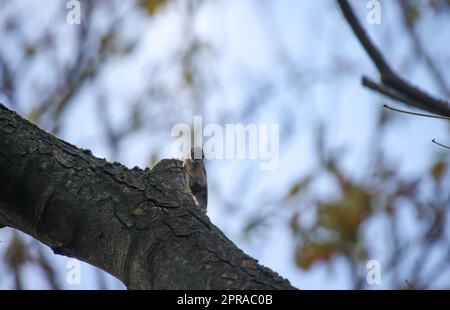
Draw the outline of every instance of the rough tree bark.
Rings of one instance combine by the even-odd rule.
[[[130,289],[294,289],[288,281],[245,254],[237,247],[197,209],[188,189],[185,172],[179,160],[162,160],[151,170],[129,169],[118,163],[110,163],[46,133],[0,104],[0,224],[20,230],[48,245],[55,253],[77,258],[105,270],[119,279]]]

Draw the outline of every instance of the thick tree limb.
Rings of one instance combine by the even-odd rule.
[[[131,289],[293,289],[289,282],[245,254],[239,249],[197,209],[188,191],[185,172],[179,160],[161,160],[153,170],[128,169],[118,163],[109,163],[54,137],[49,135],[0,104],[0,223],[21,230],[51,247],[55,253],[75,257],[100,268],[117,277]]]
[[[358,39],[373,62],[379,72],[381,85],[372,82],[364,77],[362,81],[364,86],[367,86],[374,90],[392,98],[400,101],[410,106],[424,110],[442,116],[450,117],[450,103],[444,100],[435,98],[400,77],[392,70],[379,50],[372,42],[364,30],[359,22],[347,0],[337,0],[343,14]]]

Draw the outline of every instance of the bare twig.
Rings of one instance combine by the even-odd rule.
[[[438,145],[447,149],[450,149],[450,147],[440,143],[435,140],[437,139],[432,139],[432,142]]]
[[[365,76],[362,77],[362,82],[363,86],[367,87],[386,96],[409,105],[411,105],[417,108],[426,110],[426,106],[420,102],[414,100],[409,98],[402,93],[394,89],[379,83],[377,83]]]
[[[400,109],[392,107],[386,104],[384,104],[383,107],[390,110],[402,113],[418,116],[425,117],[442,119],[446,120],[450,120],[450,117],[446,117],[433,115],[420,113],[413,112]]]
[[[398,1],[403,17],[405,28],[411,39],[417,54],[423,58],[427,67],[428,67],[430,73],[436,82],[437,85],[446,96],[450,98],[450,89],[447,83],[445,78],[442,73],[438,68],[438,66],[435,61],[433,61],[419,37],[415,29],[415,25],[410,19],[407,13],[409,11],[411,3],[404,1]]]
[[[377,85],[370,88],[377,91],[385,95],[409,105],[426,111],[435,114],[448,117],[450,116],[450,104],[444,100],[435,98],[413,85],[399,77],[390,67],[377,47],[372,42],[362,27],[347,0],[337,0],[344,16],[351,27],[354,33],[364,48],[379,72],[382,85]],[[367,86],[367,78],[363,79],[363,85]]]

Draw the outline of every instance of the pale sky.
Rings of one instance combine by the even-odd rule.
[[[280,165],[275,171],[260,171],[258,162],[231,160],[210,161],[207,166],[210,190],[208,216],[234,242],[247,253],[291,281],[294,286],[303,289],[347,289],[351,287],[346,262],[337,256],[329,266],[318,262],[311,270],[302,271],[294,264],[293,237],[286,223],[288,212],[280,207],[269,228],[247,240],[242,233],[245,221],[253,214],[267,210],[262,204],[268,199],[284,194],[295,179],[312,171],[317,164],[314,148],[314,131],[318,120],[324,120],[329,126],[327,137],[332,147],[346,147],[345,166],[356,179],[362,177],[367,163],[366,151],[373,133],[375,117],[382,103],[391,102],[360,86],[360,78],[362,74],[377,78],[374,68],[341,15],[334,1],[272,1],[271,5],[280,36],[275,38],[285,46],[290,58],[303,69],[320,72],[312,84],[305,83],[297,92],[287,89],[275,96],[249,121],[259,123],[279,123],[291,116],[289,123],[281,123],[282,133],[280,140]],[[282,90],[286,77],[275,61],[272,40],[266,33],[268,25],[264,25],[255,0],[232,0],[228,1],[215,1],[205,6],[198,15],[195,27],[197,35],[217,48],[218,57],[211,70],[222,85],[227,85],[219,94],[208,96],[206,121],[215,122],[220,111],[227,111],[232,115],[241,111],[246,90],[254,87],[262,76],[278,81]],[[92,94],[99,87],[109,92],[108,112],[116,124],[126,121],[125,112],[128,108],[121,103],[143,87],[143,78],[150,63],[155,63],[175,49],[183,38],[177,13],[169,10],[150,22],[140,15],[133,16],[128,25],[130,34],[141,32],[139,45],[130,58],[111,61],[103,71],[101,82],[90,85],[83,90],[69,110],[65,112],[61,138],[80,147],[91,149],[94,155],[109,159],[110,153],[97,126],[98,120]],[[400,172],[409,175],[421,175],[429,166],[437,147],[429,142],[436,137],[445,143],[449,133],[443,121],[397,115],[398,120],[389,131],[384,143],[390,158]],[[389,57],[389,61],[400,72],[411,47],[396,19],[396,7],[390,3],[382,2],[382,23],[378,25],[363,24],[374,40]],[[168,127],[166,132],[133,134],[123,142],[119,160],[129,167],[137,166],[144,168],[148,161],[148,152],[158,147],[164,157],[171,157],[170,150],[172,138]],[[384,260],[385,246],[385,222],[382,217],[375,217],[365,230],[367,237],[380,254],[370,259]],[[81,285],[63,285],[68,289],[93,289],[98,287],[92,267],[83,263]],[[440,94],[424,72],[423,65],[408,71],[408,78],[434,93]],[[52,4],[51,0],[34,4],[35,19],[27,21],[31,27],[44,21]],[[65,277],[68,258],[56,255],[46,248],[61,277]],[[34,267],[26,269],[27,288],[42,288]],[[336,58],[351,62],[347,73],[338,75],[330,70]],[[406,235],[415,233],[417,227],[406,209],[403,222]],[[232,212],[224,207],[219,192],[229,200],[243,205],[242,209]],[[360,19],[364,21],[366,10],[364,1],[351,1]],[[181,108],[184,112],[178,122],[189,122],[196,112],[188,105]],[[315,190],[326,195],[331,191],[325,179]],[[107,277],[108,288],[124,288],[117,280]],[[248,191],[239,194],[239,179],[247,179]],[[1,233],[0,254],[7,242],[9,233]],[[30,9],[31,1],[18,1],[24,13]],[[12,279],[0,282],[0,288],[10,288]],[[448,38],[449,24],[437,36]],[[376,289],[389,287],[386,281],[381,283]],[[292,134],[287,137],[282,134],[289,127]],[[438,48],[441,41],[439,37],[432,41]],[[34,101],[24,93],[25,103]],[[168,71],[169,82],[173,72]]]

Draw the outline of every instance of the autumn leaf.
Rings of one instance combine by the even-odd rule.
[[[163,6],[166,4],[167,0],[141,0],[141,6],[146,10],[148,14],[152,16],[153,15]]]
[[[437,161],[433,166],[431,172],[431,174],[434,180],[438,183],[441,181],[442,177],[443,176],[447,166],[447,163],[443,161]]]
[[[306,270],[310,268],[315,262],[322,261],[329,261],[332,257],[339,249],[335,242],[313,242],[307,244],[303,246],[298,247],[296,253],[296,262],[299,267]]]
[[[312,178],[308,176],[295,182],[294,184],[287,195],[284,200],[287,200],[292,198],[298,195],[299,193],[307,188],[311,182]]]

